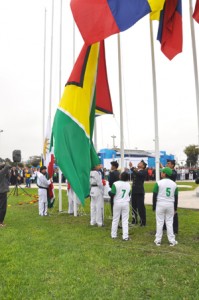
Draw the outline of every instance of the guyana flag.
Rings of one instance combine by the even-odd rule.
[[[100,88],[104,90],[104,94],[98,98],[110,101],[110,96],[106,71],[105,67],[100,68],[105,58],[103,48],[104,50],[104,42],[99,42],[90,46],[84,45],[75,64],[66,86],[55,115],[52,132],[53,138],[54,152],[56,161],[64,175],[70,183],[72,188],[83,205],[84,203],[84,199],[89,195],[90,191],[89,181],[91,168],[100,163],[98,156],[93,146],[92,139],[96,105],[97,86],[98,71],[101,70],[104,82],[104,86],[98,79],[98,89]],[[109,110],[110,106],[106,109]]]

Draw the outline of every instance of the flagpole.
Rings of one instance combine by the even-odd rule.
[[[75,42],[75,22],[73,19],[73,67],[75,63],[75,45],[76,47]]]
[[[62,0],[60,0],[60,46],[59,65],[59,101],[61,98],[61,83],[62,67],[61,69],[62,63]],[[62,172],[60,168],[59,169],[59,212],[63,211],[62,210],[62,186],[61,188],[62,180]]]
[[[43,56],[44,54],[43,59],[44,62],[43,67],[43,118],[42,122],[43,130],[43,134],[42,145],[43,145],[45,137],[45,88],[46,72],[46,15],[47,11],[45,7],[44,16],[44,49]]]
[[[190,20],[191,34],[192,44],[193,62],[194,70],[195,88],[196,97],[197,113],[197,123],[198,128],[197,142],[199,146],[199,88],[198,71],[197,54],[196,50],[195,33],[193,17],[192,18],[193,13],[192,0],[189,0],[190,8]]]
[[[50,63],[50,82],[49,99],[49,110],[50,126],[51,124],[51,112],[52,96],[52,75],[53,59],[53,33],[54,17],[54,0],[52,0],[52,16],[51,33],[51,46]]]
[[[75,64],[75,45],[76,47],[75,40],[75,22],[73,19],[73,67]],[[77,217],[77,196],[75,192],[73,190],[73,200],[74,212],[74,216]]]
[[[123,125],[123,102],[122,85],[122,78],[121,61],[121,49],[120,34],[118,34],[118,64],[119,82],[119,92],[120,110],[120,145],[121,163],[121,171],[125,170],[124,169],[124,142]]]
[[[150,31],[151,49],[151,54],[152,68],[152,72],[153,90],[154,108],[154,114],[155,132],[155,165],[156,177],[156,181],[160,179],[160,157],[159,152],[160,154],[159,147],[159,142],[158,123],[158,113],[157,94],[156,73],[155,58],[154,50],[153,33],[153,27],[152,20],[149,19],[150,25]]]
[[[97,121],[95,116],[94,129],[94,145],[96,152],[97,150],[97,122],[95,121]]]

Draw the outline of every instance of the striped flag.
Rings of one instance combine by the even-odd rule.
[[[157,39],[160,41],[161,45],[161,50],[165,55],[168,59],[172,60],[176,55],[182,52],[183,35],[182,32],[182,5],[181,0],[165,0],[165,4],[164,8],[161,12],[159,24],[158,35]]]
[[[47,168],[48,176],[50,179],[53,175],[54,171],[54,154],[53,149],[51,146],[51,133],[52,133],[51,129],[50,118],[48,118],[46,131],[44,143],[43,152],[43,166],[44,164]],[[52,208],[55,200],[54,188],[53,183],[51,183],[48,188],[48,207],[51,208]]]
[[[70,4],[74,19],[77,25],[84,40],[88,44],[92,44],[98,41],[103,40],[109,36],[126,30],[132,26],[143,17],[153,11],[160,10],[162,5],[161,0],[71,0]]]
[[[160,16],[161,10],[162,10],[164,6],[165,0],[159,0],[159,6],[161,3],[161,6],[157,7],[157,10],[153,9],[155,10],[151,12],[150,15],[150,19],[153,20],[158,20],[159,22]]]
[[[199,0],[196,0],[195,8],[193,13],[193,17],[198,24],[199,22]]]

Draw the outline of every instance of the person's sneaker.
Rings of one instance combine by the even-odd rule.
[[[178,242],[176,241],[172,242],[171,242],[168,244],[172,247],[178,244]]]
[[[161,242],[154,242],[156,246],[161,246]]]
[[[128,241],[132,239],[128,238],[130,237],[123,239],[123,241]]]

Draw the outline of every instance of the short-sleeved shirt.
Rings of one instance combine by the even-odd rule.
[[[175,199],[175,195],[178,195],[178,190],[177,186],[175,182],[168,178],[164,178],[155,183],[154,187],[153,192],[157,194],[157,202],[168,203],[174,203]]]
[[[130,188],[131,190],[130,183],[128,182],[122,181],[118,180],[120,181],[115,182],[112,186],[111,192],[115,195],[114,198],[114,203],[129,202],[130,200]]]

